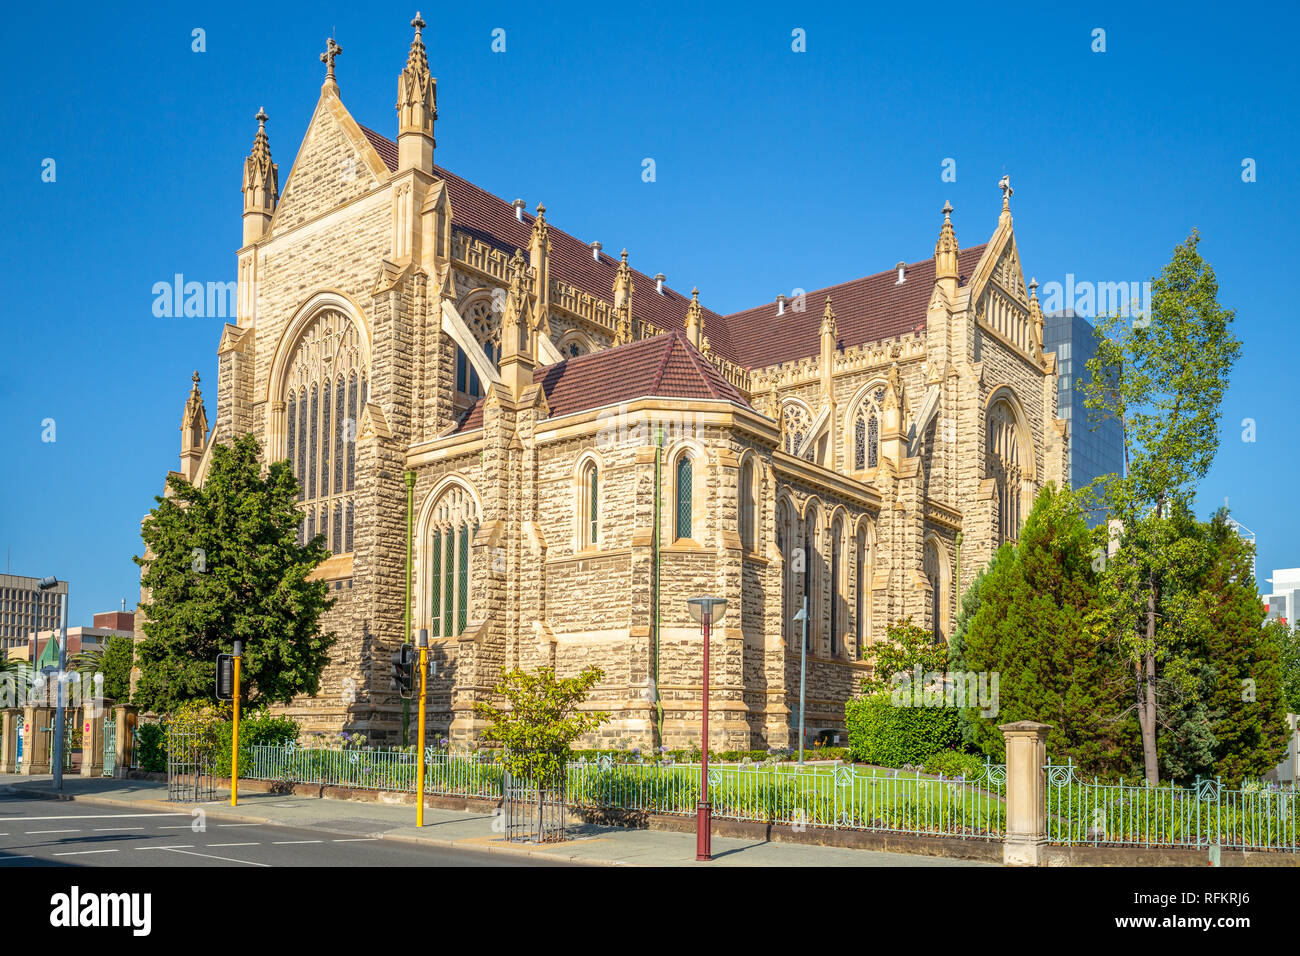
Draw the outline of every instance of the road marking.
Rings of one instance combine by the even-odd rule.
[[[325,842],[322,840],[290,840],[288,841],[272,841],[273,846],[274,845],[305,844],[315,844]]]
[[[341,838],[331,841],[334,842],[356,842],[377,841],[378,838]]]
[[[158,828],[162,830],[173,829],[178,829],[187,830],[192,828],[192,824],[187,824],[185,825],[162,826]]]
[[[237,824],[217,824],[218,827],[239,827],[262,826],[265,824],[259,823],[239,823]]]
[[[70,829],[59,829],[30,831],[26,831],[24,835],[56,834],[57,833],[73,833],[80,832],[80,830],[75,828]]]
[[[217,856],[209,854],[198,853],[191,850],[172,847],[158,849],[166,849],[183,854],[214,859],[222,861],[269,868],[270,864],[261,863]]]
[[[237,843],[232,843],[210,844],[206,845],[206,848],[235,847],[246,846],[255,846],[260,844],[253,842],[241,842]]]
[[[191,848],[195,845],[175,845],[173,846],[151,847],[139,847],[138,850],[143,851],[172,850],[175,849]]]
[[[52,854],[57,857],[94,854],[105,853],[114,853],[119,851],[116,849],[101,849],[97,850],[73,851]]]
[[[98,820],[125,818],[138,818],[172,816],[193,816],[187,812],[173,812],[159,811],[148,813],[100,814],[74,815],[36,816],[28,817],[3,817],[3,822],[30,822],[50,820],[79,820],[83,819]]]
[[[33,855],[19,855],[17,856],[0,856],[0,863],[9,862],[16,860],[35,858]]]
[[[107,827],[105,828],[94,828],[96,832],[118,832],[127,831],[144,830],[146,827]]]

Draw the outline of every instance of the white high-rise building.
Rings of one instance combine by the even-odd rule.
[[[1272,576],[1265,580],[1272,585],[1272,593],[1262,596],[1268,607],[1268,620],[1282,620],[1288,624],[1294,625],[1297,621],[1297,616],[1300,611],[1300,568],[1274,570]]]

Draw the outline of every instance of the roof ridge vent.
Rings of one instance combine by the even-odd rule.
[[[895,267],[897,271],[897,278],[896,285],[902,285],[905,281],[906,263],[900,260]]]

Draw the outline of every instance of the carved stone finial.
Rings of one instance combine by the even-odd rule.
[[[335,68],[334,64],[335,58],[343,52],[343,49],[338,45],[333,37],[328,37],[326,51],[320,54],[320,61],[327,65],[327,72],[326,83],[335,83]]]
[[[1002,204],[1002,214],[1009,215],[1009,208],[1010,198],[1014,191],[1011,186],[1009,175],[1004,174],[998,184],[1003,193]]]
[[[833,338],[836,334],[836,316],[832,306],[831,296],[827,295],[826,299],[821,328],[822,335],[829,334]]]
[[[192,383],[196,389],[200,381],[200,377],[199,373],[196,369],[192,375]]]
[[[957,280],[959,276],[958,254],[959,248],[951,220],[952,204],[946,201],[943,208],[944,219],[935,248],[935,264],[936,280]]]

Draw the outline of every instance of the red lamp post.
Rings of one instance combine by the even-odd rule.
[[[702,625],[703,648],[701,777],[700,788],[700,799],[697,805],[697,861],[706,862],[711,860],[711,807],[708,797],[708,764],[709,744],[708,721],[709,687],[709,658],[711,626],[720,622],[724,616],[727,602],[724,598],[710,597],[697,597],[688,600],[691,616]]]

